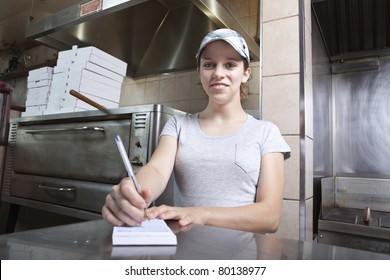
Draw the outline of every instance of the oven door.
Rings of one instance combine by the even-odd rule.
[[[122,137],[126,150],[129,151],[130,133],[130,119],[123,119],[121,120],[113,120],[82,122],[48,124],[26,125],[20,124],[16,136],[15,157],[13,169],[15,174],[22,174],[84,181],[106,183],[118,183],[120,179],[126,176],[126,172],[117,149],[114,137],[118,134]]]

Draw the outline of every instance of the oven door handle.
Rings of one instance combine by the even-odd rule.
[[[48,186],[43,184],[39,184],[38,187],[38,188],[48,190],[64,192],[73,192],[77,189],[74,187],[60,187]]]
[[[85,127],[67,128],[47,129],[30,129],[24,130],[26,134],[27,133],[31,134],[42,133],[46,133],[65,132],[73,132],[80,131],[95,132],[99,132],[104,133],[105,131],[104,127],[92,126],[83,126]]]

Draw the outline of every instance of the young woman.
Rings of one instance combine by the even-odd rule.
[[[181,207],[164,205],[148,208],[148,218],[172,219],[177,220],[182,227],[194,224],[200,224],[254,232],[275,232],[279,224],[284,185],[284,159],[289,156],[290,149],[282,137],[278,128],[272,123],[255,119],[243,110],[241,102],[247,91],[246,83],[251,75],[249,50],[246,43],[240,34],[230,29],[220,29],[211,32],[204,38],[196,55],[198,65],[197,69],[201,83],[209,99],[208,104],[204,110],[196,114],[173,117],[166,125],[161,134],[159,144],[150,160],[137,174],[137,179],[142,188],[141,196],[137,193],[130,179],[125,177],[118,185],[113,186],[111,193],[107,197],[102,212],[104,219],[114,225],[139,225],[145,218],[143,209],[151,204],[164,190],[173,169],[180,193],[182,202]]]

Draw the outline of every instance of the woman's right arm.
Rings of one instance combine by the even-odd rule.
[[[165,189],[172,172],[175,160],[177,149],[177,140],[170,136],[162,136],[157,147],[148,163],[140,169],[136,176],[142,190],[141,195],[137,192],[130,178],[123,178],[119,184],[113,186],[111,192],[107,195],[105,203],[102,209],[103,218],[108,222],[114,225],[121,226],[125,224],[134,226],[140,224],[144,219],[144,208],[149,206],[154,200],[158,198]]]

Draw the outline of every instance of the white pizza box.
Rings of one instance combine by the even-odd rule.
[[[53,72],[45,72],[47,73],[42,73],[30,74],[30,72],[27,78],[27,82],[33,82],[43,80],[51,80],[52,78]]]
[[[90,55],[92,56],[76,56],[72,59],[68,58],[58,59],[55,71],[56,73],[63,72],[68,72],[73,68],[78,67],[83,68],[87,61],[95,64],[108,70],[118,74],[122,76],[126,76],[126,67],[120,67],[114,64],[95,55]]]
[[[98,89],[86,83],[82,83],[80,86],[79,91],[80,93],[83,92],[100,98],[115,102],[115,103],[119,103],[121,91],[116,89],[103,89],[105,88]]]
[[[32,82],[33,81],[41,79],[48,79],[49,75],[51,75],[53,72],[53,67],[43,67],[35,69],[29,71],[28,76],[28,80],[29,78]],[[41,78],[42,77],[44,78]]]
[[[54,65],[53,72],[54,74],[59,73],[65,73],[70,71],[70,66],[72,65],[73,61],[72,59],[68,58],[63,58],[61,59],[57,59],[57,62],[55,67]]]
[[[52,77],[52,81],[53,83],[56,82],[66,82],[68,80],[69,74],[64,72],[60,72],[62,73],[54,73]]]
[[[46,105],[48,101],[48,97],[43,96],[40,96],[36,97],[28,97],[26,100],[25,106],[33,106],[42,105]]]
[[[98,110],[98,109],[91,105],[79,99],[72,97],[74,99],[68,98],[59,106],[61,106],[61,110],[66,109],[71,109],[76,107],[81,108],[85,110]],[[117,105],[115,104],[106,104],[106,102],[102,102],[101,100],[97,100],[96,98],[92,96],[88,96],[88,98],[92,100],[95,99],[94,101],[106,107],[107,108],[117,108]],[[87,96],[86,94],[83,95]]]
[[[123,82],[124,76],[118,74],[105,68],[93,63],[89,61],[85,61],[87,62],[73,63],[70,67],[69,76],[74,75],[73,73],[82,71],[82,69],[86,69],[90,71],[103,76],[111,79],[121,83]]]
[[[62,108],[57,112],[60,113],[66,113],[75,112],[88,111],[87,109],[75,106],[76,107],[72,107]]]
[[[53,74],[55,74],[67,72],[69,71],[69,68],[65,66],[56,66],[58,65],[54,66]]]
[[[50,93],[51,87],[47,86],[42,86],[44,87],[29,88],[28,90],[27,99],[29,96],[36,95],[48,95]]]
[[[114,56],[95,47],[91,46],[87,47],[77,49],[76,57],[81,57],[88,58],[89,60],[93,59],[90,57],[94,56],[106,61],[108,63],[116,66],[116,68],[121,69],[120,72],[126,73],[127,63]]]
[[[125,67],[121,67],[114,64],[109,61],[102,59],[102,58],[92,54],[93,55],[87,56],[76,56],[76,59],[71,63],[74,64],[83,64],[86,62],[90,62],[107,69],[118,74],[122,76],[126,76],[126,65]]]
[[[66,91],[67,81],[68,80],[55,80],[57,81],[53,81],[50,88],[50,92],[55,93],[65,92]]]
[[[48,99],[48,103],[47,104],[46,109],[51,110],[58,110],[56,111],[60,110],[62,102],[63,102],[63,98],[59,100],[58,101],[55,97],[54,98],[51,94]]]
[[[74,98],[76,99],[68,99],[61,103],[61,107],[60,110],[72,110],[76,107],[85,109],[86,110],[97,110],[96,108],[88,104],[81,100]]]
[[[76,83],[69,82],[66,88],[66,92],[69,93],[72,89],[78,92],[83,92],[102,98],[113,101],[118,103],[120,98],[121,90],[99,83],[89,79],[83,79],[80,84]]]
[[[46,109],[46,105],[39,105],[35,106],[26,106],[25,112],[22,112],[21,115],[22,117],[26,116],[30,116],[43,115],[44,110]]]
[[[102,84],[107,86],[111,88],[115,88],[121,90],[122,85],[122,81],[117,81],[107,77],[84,68],[83,68],[78,71],[73,71],[69,73],[68,82],[73,84],[77,83],[81,83],[84,79],[88,79]]]
[[[60,113],[60,109],[59,108],[57,109],[52,109],[48,108],[44,110],[43,111],[43,115],[57,114]]]
[[[63,73],[54,73],[53,76],[52,80],[51,89],[50,91],[53,93],[58,93],[65,92],[68,79],[68,78],[67,74]]]
[[[64,91],[65,91],[67,85],[67,81],[56,81],[51,84],[51,92]]]
[[[66,86],[52,86],[50,92],[51,95],[60,95],[64,96],[66,93]]]
[[[53,69],[53,67],[45,66],[47,67],[42,67],[30,70],[29,73],[29,74],[33,75],[49,73],[52,73]]]
[[[95,102],[103,106],[108,109],[109,108],[118,108],[119,106],[119,102],[116,102],[102,98],[98,97],[82,91],[79,92],[79,93],[90,99]],[[96,109],[95,106],[94,108]]]
[[[27,100],[31,99],[32,100],[43,100],[48,98],[50,94],[50,93],[43,89],[44,90],[38,91],[32,91],[34,92],[29,91],[27,94]],[[38,87],[37,89],[39,89]]]
[[[87,111],[85,109],[77,107],[73,107],[69,108],[64,108],[52,109],[50,108],[46,109],[43,111],[43,115],[57,114],[62,113],[68,113],[72,112]]]
[[[77,45],[72,46],[72,49],[67,50],[58,52],[57,58],[60,59],[74,57],[76,54],[78,48]]]
[[[33,88],[47,86],[51,86],[51,84],[52,80],[50,79],[46,79],[42,80],[38,80],[30,82],[27,83],[27,87],[28,89]]]
[[[48,97],[48,103],[47,101],[48,107],[54,107],[59,106],[63,101],[64,103],[65,98],[65,94],[55,94],[51,93]]]
[[[77,56],[57,59],[57,63],[53,71],[55,73],[69,72],[73,69],[70,68],[80,67],[83,68],[87,61],[95,64],[108,70],[118,74],[118,75],[125,76],[127,67],[121,67],[114,64],[95,55],[89,56]]]

